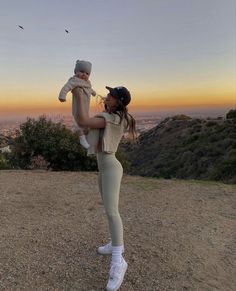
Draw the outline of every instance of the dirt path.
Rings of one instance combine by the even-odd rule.
[[[163,291],[182,290],[211,291],[215,290],[228,291],[236,290],[236,186],[217,183],[176,180],[158,180],[134,176],[124,176],[121,189],[120,210],[124,225],[125,249],[125,257],[129,266],[121,291]],[[106,284],[110,258],[97,255],[96,248],[107,240],[107,223],[97,186],[97,173],[79,172],[12,171],[0,171],[0,290],[78,290],[82,291],[103,290]]]

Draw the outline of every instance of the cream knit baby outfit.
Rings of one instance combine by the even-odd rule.
[[[79,86],[81,92],[82,102],[84,102],[84,109],[85,107],[87,113],[89,112],[90,98],[91,95],[96,97],[96,93],[92,88],[90,81],[88,79],[87,81],[79,78],[73,75],[63,87],[60,92],[59,95],[58,99],[61,100],[66,100],[66,95],[75,88]],[[72,101],[72,114],[74,118],[74,125],[76,130],[80,129],[79,125],[77,124],[76,120],[78,120],[79,113],[78,110],[78,100],[73,94]]]

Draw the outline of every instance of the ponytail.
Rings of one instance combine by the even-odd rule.
[[[136,126],[136,122],[132,115],[128,113],[128,109],[127,106],[124,106],[121,101],[118,100],[118,105],[116,109],[113,113],[118,115],[120,118],[120,125],[123,119],[127,120],[126,121],[126,128],[124,129],[128,130],[129,134],[129,136],[134,142],[137,138]],[[105,104],[105,108],[106,110],[106,106]]]

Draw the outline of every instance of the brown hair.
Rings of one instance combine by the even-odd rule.
[[[137,137],[136,126],[136,122],[132,115],[128,113],[128,109],[127,106],[123,105],[123,103],[118,99],[117,98],[118,105],[114,111],[112,111],[112,113],[117,114],[120,118],[120,125],[123,119],[127,120],[126,121],[126,129],[127,129],[129,133],[129,137],[131,137],[133,141],[135,141]],[[107,106],[105,103],[104,107],[107,112]]]

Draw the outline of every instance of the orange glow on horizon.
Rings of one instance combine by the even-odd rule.
[[[156,110],[164,108],[168,109],[169,108],[203,107],[222,106],[236,107],[236,95],[235,90],[206,91],[202,92],[200,90],[191,92],[193,90],[185,90],[181,95],[179,91],[174,92],[170,91],[160,92],[154,91],[153,93],[135,92],[132,93],[132,101],[129,107],[130,110],[147,111]],[[36,114],[42,112],[51,114],[59,112],[63,114],[67,114],[71,112],[71,95],[67,95],[67,102],[61,103],[58,101],[55,92],[50,92],[44,93],[40,92],[34,93],[31,91],[23,92],[12,92],[4,92],[6,93],[0,92],[0,96],[5,96],[4,98],[0,97],[0,114],[5,115],[9,112],[17,114]],[[91,111],[99,111],[103,109],[102,103],[100,105],[98,99],[91,97]]]

